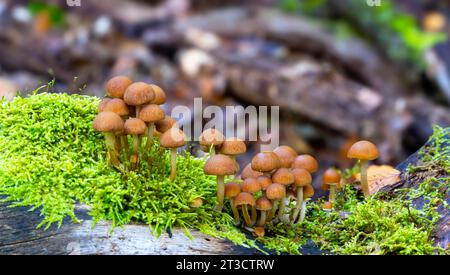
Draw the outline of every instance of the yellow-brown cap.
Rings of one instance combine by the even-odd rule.
[[[237,170],[236,162],[228,156],[221,154],[217,154],[215,155],[210,157],[206,162],[204,168],[204,173],[208,175],[215,175],[220,176],[231,175],[236,174]]]
[[[210,128],[203,131],[202,133],[199,137],[199,141],[200,145],[208,146],[217,146],[222,145],[223,141],[224,143],[225,138],[222,133],[218,130],[214,128]]]
[[[315,191],[312,185],[307,185],[303,187],[303,195],[304,199],[310,198],[314,196]]]
[[[340,173],[335,169],[331,168],[328,168],[323,175],[323,183],[326,184],[330,185],[331,184],[338,185],[341,179]]]
[[[255,206],[256,202],[254,197],[250,194],[245,192],[241,192],[241,193],[237,195],[234,199],[234,206],[237,207],[242,205],[246,205]]]
[[[120,116],[113,112],[102,112],[98,114],[97,115],[93,122],[93,127],[95,131],[102,132],[108,132],[116,134],[122,132],[124,128],[124,123]]]
[[[247,148],[246,149],[246,144],[240,139],[238,138],[233,137],[229,138],[226,138],[222,144],[221,147],[220,151],[222,154],[231,155],[237,155],[245,153]]]
[[[125,133],[131,135],[140,135],[144,134],[146,130],[146,126],[145,122],[138,118],[130,118],[126,120],[124,126]]]
[[[254,156],[251,162],[251,166],[253,170],[261,172],[269,172],[279,168],[280,166],[280,161],[277,155],[274,153],[270,151],[265,151],[259,153]]]
[[[241,185],[242,191],[244,192],[253,194],[257,192],[261,191],[261,186],[257,180],[256,178],[246,178]]]
[[[98,109],[98,113],[105,111],[105,108],[108,102],[111,101],[111,98],[108,98],[106,97],[100,100],[102,101],[99,102]]]
[[[329,201],[325,201],[322,207],[322,208],[326,210],[331,210],[333,208],[333,204]]]
[[[126,90],[133,82],[129,77],[125,76],[118,76],[111,78],[106,84],[106,94],[111,97],[116,98],[123,98]]]
[[[203,204],[203,199],[199,197],[194,198],[191,202],[190,205],[193,208],[198,208],[202,206]]]
[[[278,200],[283,198],[286,194],[286,190],[285,186],[277,183],[273,183],[266,188],[266,195],[268,199],[274,200]]]
[[[150,102],[153,104],[161,105],[165,103],[167,98],[165,93],[159,86],[152,84],[150,84],[151,87],[154,93],[154,99]]]
[[[165,148],[176,148],[184,146],[187,142],[186,143],[187,138],[184,132],[178,128],[174,127],[173,127],[161,135],[160,140],[160,145]]]
[[[256,200],[256,209],[262,211],[266,211],[272,209],[273,205],[271,201],[266,197],[263,196]]]
[[[308,170],[308,172],[312,173],[316,172],[318,168],[318,164],[316,159],[310,155],[306,154],[304,154],[296,157],[292,165],[292,168],[302,168]]]
[[[298,155],[296,151],[292,148],[288,146],[282,145],[284,146],[279,146],[272,151],[279,157],[280,161],[280,167],[289,168],[293,165],[292,164],[297,156]]]
[[[347,153],[347,157],[352,159],[367,160],[373,160],[377,158],[378,158],[379,154],[377,147],[372,143],[368,141],[363,140],[357,142],[352,145]]]
[[[240,176],[242,178],[240,179],[245,179],[251,177],[257,178],[258,177],[262,175],[263,175],[263,173],[256,171],[254,171],[251,167],[251,162],[244,167],[244,168]]]
[[[312,181],[312,177],[309,171],[303,168],[295,168],[291,170],[294,176],[294,182],[295,186],[299,187],[303,187],[307,185],[311,185]]]
[[[150,102],[154,99],[154,93],[150,85],[146,83],[142,82],[136,82],[132,84],[126,89],[124,96],[124,101],[129,105],[135,106],[142,105],[146,104]]]
[[[163,133],[170,129],[171,128],[176,124],[176,120],[169,116],[165,115],[165,117],[161,120],[160,120],[155,123],[156,129],[158,131],[161,133]]]
[[[261,186],[262,190],[266,190],[266,189],[269,185],[273,183],[270,177],[263,175],[261,175],[256,178],[258,182]]]
[[[127,116],[129,113],[129,109],[125,102],[121,99],[119,98],[115,98],[108,101],[104,108],[104,111],[108,111],[113,112],[119,115],[120,116]]]
[[[285,185],[289,185],[293,183],[294,183],[294,174],[287,168],[280,168],[276,170],[276,171],[272,176],[272,182],[281,184]]]
[[[146,122],[152,123],[156,122],[165,118],[165,113],[163,109],[158,105],[154,104],[147,104],[142,107],[139,113],[139,118]]]
[[[265,228],[262,226],[258,226],[256,227],[255,227],[253,232],[255,236],[259,237],[263,237],[265,234]]]
[[[237,196],[241,191],[241,186],[237,183],[233,182],[229,182],[225,184],[225,187],[224,196],[228,198],[232,198]]]

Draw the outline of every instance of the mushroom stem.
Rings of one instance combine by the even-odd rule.
[[[261,211],[260,220],[259,218],[258,226],[264,226],[266,222],[267,212],[268,211]]]
[[[126,161],[128,158],[128,150],[129,148],[128,139],[127,135],[122,135],[120,139],[122,149],[123,157]]]
[[[252,225],[252,221],[249,215],[247,206],[245,203],[243,206],[242,204],[242,209],[243,215],[246,225],[250,227]]]
[[[336,184],[332,184],[330,185],[329,196],[329,200],[332,204],[333,203],[335,202],[336,194]]]
[[[135,117],[138,118],[139,116],[140,110],[141,112],[142,107],[143,106],[139,105],[135,107]]]
[[[304,221],[306,214],[306,208],[307,200],[305,200],[302,205],[301,213],[300,214],[299,223],[302,223]]]
[[[145,148],[146,151],[150,150],[151,146],[152,146],[154,133],[155,128],[155,124],[153,123],[149,123],[147,134],[147,140]]]
[[[116,139],[114,134],[112,133],[105,133],[105,141],[107,149],[107,160],[109,165],[112,165],[118,167],[120,166],[120,162],[118,158],[118,154],[116,148]]]
[[[298,215],[302,209],[303,203],[303,186],[302,188],[301,186],[297,188],[297,200],[296,205],[292,218],[291,223],[295,223],[295,222],[297,219]]]
[[[279,208],[277,218],[280,220],[282,220],[285,210],[287,200],[286,202],[286,196],[285,196],[281,199]]]
[[[256,223],[257,219],[257,211],[255,206],[252,206],[252,210],[251,208],[252,213],[251,217],[252,225]]]
[[[273,203],[273,207],[269,214],[269,216],[267,218],[268,221],[271,221],[275,215],[276,212],[278,207],[279,201],[280,200],[274,200]]]
[[[215,146],[213,145],[211,145],[210,152],[210,156],[214,156],[216,152],[215,151]]]
[[[177,152],[176,148],[171,148],[171,169],[170,180],[173,181],[175,180],[176,176],[176,160]]]
[[[130,156],[130,160],[132,164],[136,164],[138,162],[139,156],[138,149],[139,151],[139,136],[137,135],[133,135],[133,153],[131,157]]]
[[[360,165],[361,183],[362,190],[363,192],[365,197],[369,197],[370,195],[367,176],[368,165],[368,161],[364,160],[360,160]]]
[[[231,207],[235,222],[236,225],[239,225],[240,223],[240,216],[238,210],[234,205],[234,198],[230,198],[230,203]]]
[[[218,175],[217,178],[217,195],[218,203],[216,207],[215,208],[216,211],[221,212],[223,207],[224,197],[225,187],[224,180],[224,176],[222,175]]]

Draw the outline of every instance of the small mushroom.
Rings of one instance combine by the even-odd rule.
[[[329,186],[329,202],[334,203],[336,196],[336,189],[340,182],[341,178],[340,174],[335,170],[337,169],[330,168],[325,171],[325,172],[323,176],[323,184]]]
[[[198,208],[202,206],[203,204],[203,199],[199,197],[194,198],[191,202],[190,205],[193,208]]]
[[[329,212],[333,207],[333,203],[329,201],[326,202],[325,201],[322,207],[323,210],[327,212]]]
[[[129,112],[129,109],[127,105],[122,99],[118,98],[114,98],[112,99],[111,99],[106,103],[104,107],[104,111],[108,111],[113,112],[117,114],[122,117],[128,116]]]
[[[234,198],[234,206],[237,207],[241,206],[243,215],[245,222],[248,227],[252,226],[252,221],[249,215],[247,206],[255,206],[256,202],[254,197],[250,194],[245,192],[242,192]]]
[[[111,101],[111,98],[108,98],[107,97],[103,98],[99,103],[98,108],[98,113],[105,111],[105,108],[108,102]]]
[[[199,141],[200,145],[206,148],[210,149],[211,155],[215,155],[216,149],[220,147],[223,143],[225,139],[225,138],[222,133],[218,130],[214,128],[210,128],[203,131],[199,138]]]
[[[165,132],[171,128],[176,124],[176,120],[169,116],[165,115],[165,117],[161,120],[157,121],[155,124],[156,129],[158,132],[163,133]]]
[[[294,183],[294,174],[287,168],[279,168],[272,176],[272,182],[284,185],[286,188],[293,183]],[[278,219],[282,219],[285,213],[285,209],[286,205],[288,202],[286,196],[284,196],[281,201],[279,210],[278,211]]]
[[[158,105],[154,104],[147,104],[142,107],[139,113],[139,118],[148,123],[147,140],[147,142],[145,148],[147,151],[151,148],[153,141],[153,137],[155,129],[155,124],[156,122],[165,118],[165,114],[163,109]]]
[[[111,97],[114,98],[119,98],[123,99],[126,90],[133,82],[129,77],[125,76],[118,76],[111,78],[106,84],[106,94]]]
[[[296,157],[292,165],[292,168],[302,168],[308,170],[308,172],[312,174],[318,170],[318,164],[316,159],[310,155],[306,154],[304,154]]]
[[[292,170],[295,180],[294,179],[294,184],[296,187],[296,206],[293,213],[292,217],[291,222],[295,222],[297,219],[298,215],[301,211],[303,206],[304,188],[307,186],[311,185],[312,181],[312,177],[309,171],[303,168],[296,168]]]
[[[258,226],[263,227],[264,227],[265,224],[267,219],[267,212],[271,210],[273,206],[272,202],[266,197],[262,197],[256,200],[256,209],[260,211],[260,218],[258,222]]]
[[[351,159],[359,159],[359,164],[361,176],[361,184],[364,195],[366,197],[370,196],[370,194],[367,177],[368,161],[370,161],[378,158],[379,154],[377,147],[372,143],[368,141],[362,140],[364,141],[359,141],[353,144],[350,148],[346,156]]]
[[[300,215],[299,222],[300,223],[304,221],[306,214],[306,207],[307,203],[314,194],[314,189],[312,185],[306,185],[303,190],[303,203]],[[292,221],[295,222],[295,221],[296,220]]]
[[[273,206],[271,211],[267,219],[270,221],[274,216],[278,208],[279,201],[285,197],[286,193],[286,189],[284,185],[276,183],[273,183],[266,188],[266,197],[271,200],[273,201]]]
[[[244,181],[241,185],[242,191],[247,193],[254,194],[260,191],[261,191],[261,186],[257,180],[258,179],[252,178],[248,178],[244,180]],[[253,223],[257,222],[256,221],[257,216],[257,212],[255,207],[252,207],[251,213],[252,212],[251,218]]]
[[[160,136],[160,145],[165,148],[170,149],[171,153],[171,168],[170,181],[174,181],[176,177],[176,164],[177,148],[185,146],[187,142],[187,138],[184,132],[178,128],[174,127],[173,127]]]
[[[265,228],[260,226],[256,226],[258,227],[255,227],[253,232],[255,236],[259,237],[263,237],[265,234]]]
[[[236,226],[240,223],[240,216],[238,211],[234,204],[234,199],[237,195],[241,193],[241,186],[237,183],[233,182],[229,182],[225,184],[224,196],[229,199],[232,211],[234,218]]]
[[[126,120],[124,125],[125,133],[129,135],[132,135],[133,139],[133,154],[130,159],[131,163],[135,166],[139,159],[140,139],[140,135],[144,134],[146,130],[146,127],[145,122],[138,118],[130,118]]]
[[[93,127],[95,131],[102,132],[104,133],[107,150],[107,156],[108,164],[118,167],[120,166],[120,162],[118,158],[119,154],[117,150],[116,141],[115,135],[123,132],[124,128],[124,123],[122,119],[116,113],[112,112],[100,112],[96,117],[93,122]]]
[[[280,167],[289,168],[293,165],[292,164],[297,156],[298,156],[297,152],[292,148],[288,146],[280,146],[276,148],[273,151],[278,157],[280,160]]]
[[[252,159],[251,164],[251,168],[255,171],[257,171],[263,173],[268,176],[270,176],[270,172],[274,171],[276,169],[280,168],[280,161],[277,155],[271,151],[264,151],[255,155]]]
[[[242,171],[240,177],[241,179],[245,179],[251,177],[257,178],[258,177],[262,175],[263,175],[263,173],[256,171],[253,170],[251,166],[251,163],[250,163],[246,165]]]
[[[126,91],[125,89],[124,98],[125,103],[131,106],[136,106],[136,117],[139,117],[139,113],[141,109],[141,106],[150,102],[154,99],[155,95],[153,90],[150,85],[147,84],[143,82],[136,82],[127,87]]]
[[[223,143],[221,147],[220,152],[222,154],[229,155],[234,161],[237,155],[245,153],[247,149],[245,144],[241,139],[232,137],[233,138],[226,138]]]
[[[273,183],[270,177],[268,177],[264,175],[261,175],[256,178],[258,182],[261,186],[262,191],[263,190],[267,190],[266,189],[269,185]]]
[[[225,176],[230,175],[234,175],[237,171],[235,161],[229,157],[225,155],[221,154],[216,155],[212,156],[207,160],[205,164],[204,169],[205,174],[209,175],[213,175],[217,176],[217,192],[218,204],[216,207],[216,211],[222,211],[224,199],[224,191],[225,187],[224,180]]]
[[[165,103],[167,98],[165,93],[159,86],[152,84],[150,84],[151,87],[154,92],[154,98],[151,102],[152,104],[161,105]]]

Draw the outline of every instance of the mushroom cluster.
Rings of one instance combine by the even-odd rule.
[[[110,79],[106,84],[106,95],[99,104],[98,113],[93,122],[93,129],[104,134],[106,143],[108,164],[120,169],[131,170],[136,170],[139,166],[139,162],[145,160],[146,153],[152,148],[154,136],[159,134],[161,147],[171,150],[171,173],[170,178],[174,181],[176,174],[176,148],[186,145],[186,136],[180,129],[176,128],[176,121],[171,117],[166,115],[164,111],[160,106],[166,102],[166,94],[161,88],[155,85],[142,82],[133,82],[128,76],[117,76]],[[130,140],[132,141],[130,149]]]

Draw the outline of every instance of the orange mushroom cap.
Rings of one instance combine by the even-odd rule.
[[[303,168],[294,168],[296,169],[292,169],[292,173],[294,176],[294,182],[295,186],[299,187],[303,187],[307,185],[311,185],[312,181],[312,177],[309,171]]]
[[[272,151],[279,157],[280,161],[280,167],[289,168],[293,165],[292,164],[297,156],[298,156],[297,152],[292,148],[288,146],[283,145],[276,148]]]
[[[349,150],[347,154],[347,157],[352,159],[367,160],[373,160],[379,157],[379,152],[376,146],[372,143],[368,141],[362,140],[364,141],[359,141],[353,144]]]
[[[317,171],[318,167],[318,163],[316,159],[310,155],[306,154],[304,154],[296,157],[292,165],[292,168],[303,168],[307,170],[309,171],[307,172],[313,173]]]

